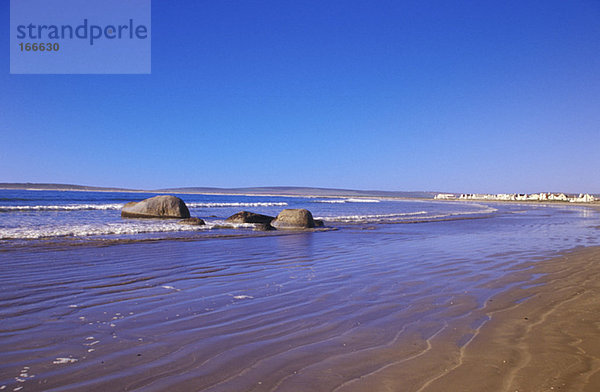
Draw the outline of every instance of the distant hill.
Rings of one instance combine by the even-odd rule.
[[[436,194],[445,192],[415,191],[390,191],[368,190],[359,190],[328,188],[298,187],[281,186],[267,187],[252,187],[230,188],[206,187],[186,187],[155,189],[139,189],[117,188],[102,187],[67,184],[37,183],[0,183],[0,189],[25,189],[67,191],[137,192],[158,193],[174,193],[215,194],[232,194],[294,196],[344,197],[379,197],[425,199],[433,199]],[[594,194],[594,196],[600,198],[600,194]]]
[[[394,191],[360,190],[325,188],[299,187],[254,187],[232,188],[202,187],[188,187],[157,189],[151,190],[99,187],[68,184],[28,183],[0,183],[0,189],[27,189],[46,190],[69,191],[110,191],[133,192],[179,193],[222,194],[276,195],[287,196],[307,196],[305,195],[328,197],[383,197],[406,198],[422,198],[431,199],[439,192],[424,192],[416,191],[412,192]]]
[[[429,192],[413,191],[409,192],[403,191],[354,190],[329,188],[295,187],[285,187],[256,187],[234,188],[185,187],[161,189],[160,192],[187,193],[210,193],[233,194],[274,195],[305,196],[307,195],[329,197],[341,196],[348,197],[379,197],[424,198],[432,198],[439,192]]]
[[[66,184],[38,183],[0,183],[0,189],[19,189],[23,190],[27,189],[44,190],[71,191],[116,191],[137,192],[138,190],[122,188],[113,188],[101,187]]]

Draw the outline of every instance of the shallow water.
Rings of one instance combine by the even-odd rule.
[[[189,233],[155,232],[150,242],[145,233],[36,239],[5,239],[0,246],[0,386],[30,390],[182,390],[239,391],[250,390],[361,390],[368,380],[387,380],[391,368],[398,384],[406,382],[406,390],[418,390],[432,374],[403,374],[394,367],[425,357],[431,349],[432,337],[455,328],[457,337],[447,344],[458,349],[470,341],[473,331],[487,321],[472,313],[492,296],[510,288],[530,285],[535,276],[512,277],[532,260],[542,260],[563,249],[600,244],[599,212],[578,206],[405,202],[379,202],[313,203],[315,215],[330,217],[328,225],[336,231],[255,233],[250,228],[220,229]],[[450,218],[409,224],[361,218],[350,222],[332,217],[401,214],[421,211]],[[289,207],[304,206],[314,200],[304,199],[259,197],[250,202],[246,197],[221,197],[192,202],[263,203],[287,203]],[[217,215],[216,221],[240,209],[238,205],[197,210],[193,215]],[[287,207],[278,205],[243,208],[266,213]],[[118,210],[90,210],[94,213],[112,213],[115,224],[119,224]],[[73,217],[61,217],[53,224],[67,226]],[[19,227],[13,215],[3,227]],[[115,238],[134,241],[115,244]],[[84,196],[78,203],[90,203]]]

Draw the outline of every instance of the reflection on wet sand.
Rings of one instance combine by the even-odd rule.
[[[455,221],[416,226],[380,225],[371,230],[344,230],[177,240],[106,243],[101,246],[17,247],[0,252],[2,267],[0,305],[2,320],[0,328],[0,385],[9,390],[23,386],[23,390],[173,390],[234,391],[495,390],[538,390],[539,376],[551,380],[544,385],[580,390],[597,387],[598,349],[594,337],[597,330],[597,250],[580,251],[549,262],[551,244],[586,242],[587,230],[579,236],[552,230],[529,219],[520,232],[498,220],[493,230],[482,221]],[[506,217],[521,222],[522,213]]]

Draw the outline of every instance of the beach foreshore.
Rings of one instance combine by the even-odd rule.
[[[311,383],[305,379],[280,390],[293,391],[310,384],[311,390],[358,391],[416,391],[421,392],[444,391],[511,391],[521,392],[554,391],[600,391],[600,247],[571,250],[556,258],[536,261],[507,276],[503,283],[515,282],[514,288],[488,299],[483,307],[474,310],[469,317],[455,319],[441,325],[424,323],[419,326],[421,333],[412,331],[410,326],[402,330],[403,338],[394,339],[385,345],[355,353],[353,360],[343,364],[335,360],[328,361],[329,369],[320,367],[313,374],[316,380]],[[451,303],[453,307],[465,309],[474,306],[466,296]],[[330,382],[333,377],[339,383],[333,388],[323,387]]]
[[[203,326],[195,335],[183,331],[199,325],[188,319],[184,328],[167,329],[150,339],[155,343],[148,347],[130,331],[132,342],[102,338],[99,332],[80,334],[86,323],[77,328],[75,335],[88,336],[86,346],[98,341],[98,352],[104,352],[102,361],[54,354],[57,359],[52,366],[63,366],[61,373],[48,373],[38,365],[30,365],[38,375],[30,380],[25,376],[28,390],[45,390],[49,388],[100,390],[207,390],[226,391],[233,386],[241,391],[502,391],[598,391],[600,386],[600,246],[570,250],[550,259],[541,259],[506,267],[511,271],[489,286],[512,287],[485,300],[483,306],[465,292],[464,296],[454,296],[444,312],[444,318],[423,316],[417,317],[400,329],[390,323],[395,318],[382,315],[378,328],[359,329],[350,335],[338,330],[340,326],[321,326],[306,337],[300,331],[293,348],[265,342],[258,356],[244,350],[238,352],[240,330],[227,325],[218,331],[234,340],[225,344],[233,352],[207,355],[204,350],[221,352],[224,343],[200,344]],[[427,315],[428,300],[417,304],[423,315]],[[27,360],[19,358],[20,367],[31,364],[31,354],[26,353]],[[250,321],[263,325],[263,317],[245,316]],[[82,367],[66,364],[57,365],[60,360],[77,362]],[[135,366],[130,367],[129,356],[136,358]],[[155,375],[147,370],[161,364],[160,371],[155,367]],[[175,347],[158,344],[164,339]],[[281,328],[270,327],[267,319],[264,325],[268,330]],[[241,295],[238,301],[253,297]],[[7,363],[5,373],[11,368]]]
[[[452,344],[458,336],[453,336],[453,331],[449,330],[432,339],[428,357],[447,358],[432,369],[429,361],[408,361],[405,371],[423,375],[432,374],[425,382],[421,379],[410,389],[405,383],[401,390],[436,391],[600,391],[600,246],[569,251],[554,259],[534,262],[521,273],[539,277],[528,285],[515,288],[489,299],[484,308],[479,311],[484,323],[472,331],[473,337],[459,349],[453,349]],[[399,390],[400,382],[394,382],[394,390]],[[512,279],[520,280],[516,275]]]
[[[598,245],[598,212],[587,208],[496,208],[501,212],[485,218],[438,221],[418,225],[358,224],[304,232],[216,232],[208,235],[149,238],[136,236],[47,239],[20,242],[0,248],[0,284],[7,288],[0,296],[2,323],[0,334],[0,389],[88,391],[366,391],[594,391],[600,388],[600,249]],[[371,209],[383,203],[366,203]]]

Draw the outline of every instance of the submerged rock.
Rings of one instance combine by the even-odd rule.
[[[192,218],[187,218],[179,221],[178,223],[180,224],[189,225],[205,225],[205,221],[199,218],[195,217],[190,217]]]
[[[185,203],[180,198],[169,195],[162,195],[146,199],[139,202],[128,202],[122,209],[121,216],[127,218],[190,218],[190,213]]]
[[[226,219],[226,222],[231,223],[257,223],[264,224],[268,225],[275,217],[245,211],[241,211],[233,215]]]
[[[271,223],[271,225],[278,229],[293,229],[314,228],[315,224],[311,212],[305,209],[285,209],[279,213],[279,214]]]

